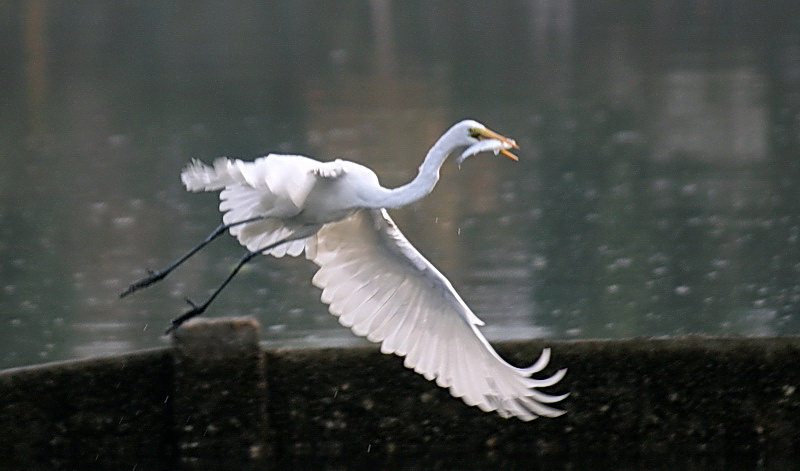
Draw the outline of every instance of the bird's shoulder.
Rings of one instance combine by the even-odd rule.
[[[345,161],[336,158],[336,160],[327,162],[317,162],[316,168],[312,169],[312,173],[316,176],[323,179],[339,179],[346,171]]]
[[[346,178],[373,179],[378,179],[373,171],[367,167],[358,163],[352,161],[340,159],[326,162],[317,162],[317,166],[311,172],[320,179],[333,180]]]
[[[254,161],[255,166],[262,166],[268,168],[271,172],[289,171],[293,171],[323,179],[333,180],[341,178],[349,174],[357,175],[368,174],[374,174],[369,168],[355,162],[338,158],[330,161],[322,161],[309,157],[301,155],[275,154],[270,154]]]
[[[371,201],[374,192],[380,188],[378,178],[372,170],[355,162],[339,159],[323,162],[308,157],[297,155],[270,154],[255,161],[248,176],[248,183],[251,187],[264,189],[276,196],[290,199],[295,207],[304,208],[307,213],[312,206],[318,205],[318,209],[324,210],[345,209],[349,210],[364,205],[365,201]]]

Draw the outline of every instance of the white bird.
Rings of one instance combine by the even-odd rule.
[[[245,263],[258,254],[299,256],[302,252],[319,267],[311,282],[322,290],[321,300],[345,327],[371,341],[381,343],[381,352],[405,357],[404,364],[470,405],[528,422],[538,416],[557,417],[565,412],[547,404],[558,402],[568,395],[549,395],[537,389],[555,385],[566,373],[565,368],[544,379],[530,378],[549,364],[550,350],[546,347],[537,361],[528,368],[516,368],[501,358],[478,329],[484,323],[471,311],[444,276],[408,242],[385,210],[413,203],[431,192],[438,180],[440,167],[451,154],[466,146],[457,163],[478,152],[491,151],[518,160],[508,149],[518,148],[514,140],[499,135],[476,121],[466,120],[455,124],[433,145],[419,169],[418,175],[408,184],[392,189],[381,186],[373,170],[351,161],[320,162],[304,156],[271,154],[251,162],[218,158],[211,167],[195,160],[182,171],[181,179],[188,191],[221,191],[219,208],[223,213],[223,223],[205,241],[170,266],[131,285],[122,296],[156,282],[226,229],[249,251],[219,288],[200,307],[189,301],[193,309],[174,320],[169,332],[194,315],[200,314]]]

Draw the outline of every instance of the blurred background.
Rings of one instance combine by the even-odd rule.
[[[641,1],[511,0],[494,2],[442,0],[163,2],[0,0],[0,368],[158,346],[170,318],[185,311],[184,295],[201,301],[224,277],[244,251],[230,236],[216,242],[163,282],[120,301],[117,294],[149,268],[161,268],[204,237],[221,221],[215,194],[186,194],[178,174],[192,157],[209,162],[221,155],[249,160],[271,152],[306,154],[324,160],[344,157],[372,167],[388,187],[410,181],[430,145],[454,122],[469,117],[519,141],[519,163],[485,154],[468,160],[461,170],[446,164],[438,187],[425,201],[391,213],[407,236],[444,273],[487,326],[483,330],[491,340],[538,337],[562,339],[698,334],[762,336],[800,333],[800,8],[796,1]],[[329,315],[310,279],[315,269],[308,260],[262,258],[247,267],[209,309],[208,316],[253,315],[261,321],[266,341],[274,345],[343,345],[361,342]]]

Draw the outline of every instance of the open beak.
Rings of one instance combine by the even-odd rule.
[[[482,138],[495,139],[507,145],[511,148],[515,149],[519,149],[519,147],[515,141],[515,140],[508,138],[486,128],[478,129],[476,138],[480,139]],[[503,148],[498,151],[507,157],[515,161],[519,161],[518,157],[506,149]]]

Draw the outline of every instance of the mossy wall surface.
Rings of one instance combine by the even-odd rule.
[[[800,338],[683,338],[548,342],[539,340],[498,343],[497,350],[512,363],[524,365],[536,359],[544,346],[552,347],[551,371],[566,366],[570,372],[551,392],[571,392],[561,404],[569,413],[555,419],[540,419],[527,423],[479,411],[403,367],[401,358],[381,354],[376,347],[264,349],[258,343],[258,323],[245,318],[195,321],[179,331],[172,347],[101,358],[0,371],[0,463],[9,468],[116,469],[209,469],[223,465],[229,469],[288,468],[336,463],[353,467],[408,460],[438,468],[500,466],[507,468],[565,457],[625,458],[691,455],[800,456]]]

